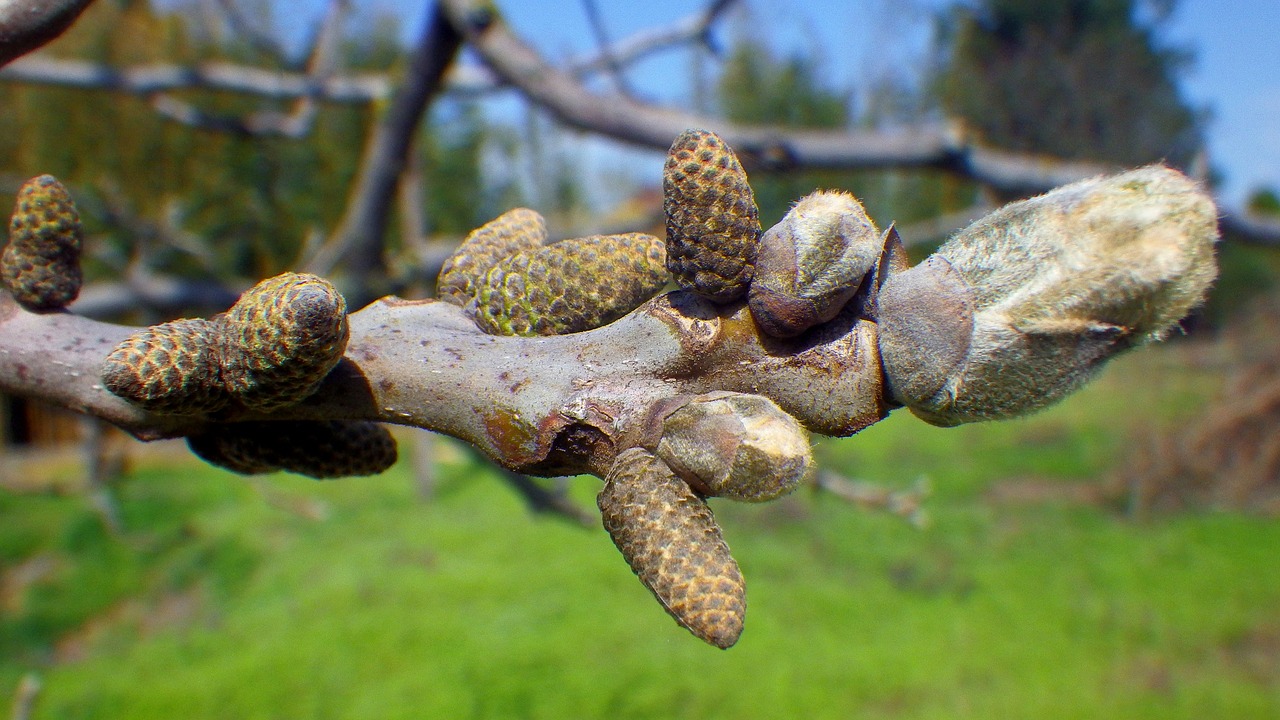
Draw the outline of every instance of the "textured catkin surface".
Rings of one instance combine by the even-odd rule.
[[[0,259],[0,276],[11,295],[27,309],[48,310],[63,308],[78,296],[83,281],[79,258],[83,244],[81,226],[77,210],[68,192],[53,176],[43,175],[26,182],[18,192],[16,207],[11,219],[8,243]]]
[[[246,292],[226,314],[219,318],[223,380],[236,399],[249,408],[268,411],[295,404],[311,394],[342,357],[349,335],[344,299],[328,281],[313,275],[287,273],[263,281]]]
[[[609,473],[598,501],[605,528],[635,573],[679,623],[701,639],[722,649],[732,646],[741,634],[745,612],[745,584],[706,502],[698,496],[661,461],[643,449],[633,448],[620,453]]]
[[[104,363],[102,378],[105,387],[111,392],[149,411],[166,414],[197,414],[216,411],[229,403],[229,395],[222,384],[216,324],[204,319],[185,319],[150,327],[133,334],[111,352]]]
[[[664,243],[659,239],[645,234],[627,234],[573,239],[518,253],[504,260],[492,269],[477,289],[473,316],[480,329],[492,334],[533,336],[580,332],[604,325],[624,315],[658,292],[666,283]]]
[[[243,474],[259,474],[283,470],[319,479],[378,474],[390,468],[398,458],[394,439],[386,428],[376,423],[361,421],[317,421],[250,422],[219,425],[202,434],[189,437],[188,444],[193,453],[210,463]]]
[[[545,221],[539,213],[525,208],[514,208],[471,232],[460,246],[444,263],[437,282],[437,298],[461,306],[467,306],[490,270],[501,261],[517,253],[539,247],[546,241],[547,234]]]
[[[664,203],[667,231],[667,266],[680,287],[718,302],[728,302],[745,295],[753,275],[757,241],[761,231],[756,204],[744,170],[731,149],[716,134],[703,130],[689,130],[680,135],[670,148],[664,170]]]

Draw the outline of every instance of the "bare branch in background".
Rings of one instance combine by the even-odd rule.
[[[225,62],[209,62],[188,66],[165,64],[144,65],[116,68],[88,61],[31,56],[14,62],[0,70],[0,81],[122,92],[142,96],[182,90],[210,90],[240,93],[270,100],[293,100],[309,97],[331,103],[362,104],[383,99],[390,94],[390,80],[382,74],[338,75],[319,80],[302,73],[273,70]]]
[[[340,261],[347,270],[353,296],[367,300],[376,295],[371,286],[375,275],[385,273],[383,241],[390,209],[417,130],[430,102],[441,90],[445,73],[461,48],[462,39],[438,6],[432,6],[420,38],[411,56],[406,76],[387,110],[367,140],[358,175],[339,225],[317,254],[307,265],[312,272],[327,275]]]
[[[617,90],[623,96],[631,98],[634,94],[631,89],[623,71],[623,63],[612,55],[610,51],[611,46],[607,30],[599,6],[595,0],[582,0],[589,24],[597,42],[600,56],[603,60],[605,68]]]
[[[296,139],[304,137],[309,133],[318,110],[317,98],[306,96],[297,98],[290,112],[262,111],[240,116],[219,115],[206,112],[169,94],[156,94],[151,97],[152,107],[164,118],[199,129],[245,136],[262,136],[273,135]],[[324,18],[314,37],[305,68],[306,77],[317,85],[332,76],[337,66],[342,23],[349,9],[348,0],[332,0]],[[245,22],[230,0],[220,0],[229,14],[240,18],[240,22]],[[253,32],[254,44],[265,43],[269,38],[261,33]],[[279,61],[285,62],[282,53]]]
[[[0,67],[22,55],[46,44],[62,34],[94,0],[46,0],[36,3],[25,0],[0,0]]]

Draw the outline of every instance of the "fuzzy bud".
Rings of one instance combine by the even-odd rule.
[[[546,222],[538,212],[523,208],[514,208],[471,232],[443,265],[437,281],[437,297],[453,304],[465,307],[472,299],[488,272],[501,261],[517,253],[539,247],[546,241]]]
[[[390,468],[398,458],[395,440],[386,428],[376,423],[364,421],[331,420],[316,421],[249,422],[217,425],[205,432],[188,438],[188,445],[194,454],[209,463],[242,474],[257,474],[285,471],[320,479],[378,474]]]
[[[111,392],[148,411],[164,414],[199,414],[216,411],[229,404],[229,396],[222,383],[219,357],[218,324],[202,319],[185,319],[162,324],[136,332],[115,348],[105,360],[102,373],[103,386]]]
[[[732,646],[741,634],[745,613],[745,583],[707,503],[696,494],[660,460],[641,448],[631,448],[620,453],[608,474],[598,500],[606,530],[634,572],[678,623],[706,642],[722,649]]]
[[[818,191],[800,200],[779,223],[764,233],[760,241],[755,276],[750,288],[749,303],[754,322],[767,334],[777,337],[793,337],[813,326],[831,320],[857,292],[864,277],[875,265],[881,254],[883,239],[859,202],[851,194],[834,191]]]
[[[345,301],[329,281],[313,275],[287,273],[262,281],[244,293],[234,306],[220,319],[222,340],[223,378],[227,387],[242,404],[251,409],[269,411],[296,404],[314,392],[324,378],[342,358],[349,335]]]
[[[1172,169],[1154,165],[1114,176],[1085,180],[1001,209],[961,231],[921,265],[889,277],[878,298],[879,342],[886,376],[894,398],[931,423],[945,425],[1015,416],[1044,407],[1082,385],[1102,363],[1120,351],[1160,338],[1203,300],[1216,275],[1217,212],[1210,197],[1195,183]]]
[[[554,335],[584,331],[607,324],[621,317],[661,290],[667,279],[664,264],[664,243],[659,239],[643,233],[572,239],[520,253],[504,260],[492,269],[477,290],[473,311],[477,325],[485,332],[504,335]]]
[[[10,226],[9,241],[0,259],[0,277],[13,298],[29,310],[52,310],[64,308],[78,297],[82,282],[80,259],[83,244],[81,223],[74,203],[64,186],[51,175],[42,175],[28,181],[20,188]]]
[[[696,491],[705,496],[722,497],[749,502],[763,502],[790,493],[809,475],[814,464],[807,433],[799,423],[767,397],[720,391],[694,398],[663,418],[655,453]]]
[[[703,130],[688,130],[676,138],[669,151],[664,170],[664,206],[667,230],[667,268],[681,287],[716,302],[728,303],[745,295],[753,275],[758,240],[761,232],[757,207],[745,172],[733,151],[716,134]]]

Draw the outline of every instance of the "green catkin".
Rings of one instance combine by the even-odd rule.
[[[11,219],[8,243],[0,257],[0,275],[6,288],[15,300],[28,309],[44,311],[64,308],[77,298],[82,284],[80,257],[83,245],[83,232],[78,213],[70,195],[60,182],[50,175],[42,175],[26,182],[19,190],[15,209]]]
[[[526,336],[564,334],[588,330],[614,321],[660,291],[668,279],[664,267],[664,243],[656,237],[637,233],[573,239],[518,253],[497,264],[479,286],[472,309],[476,323],[484,331],[493,334]]]
[[[606,530],[634,572],[679,624],[704,641],[723,649],[732,646],[741,634],[745,613],[745,583],[707,503],[659,459],[639,447],[620,452],[597,499]]]
[[[745,295],[753,276],[758,241],[761,231],[757,207],[745,172],[733,151],[716,134],[703,130],[688,130],[675,139],[669,151],[664,169],[664,205],[667,233],[667,266],[679,287],[716,302],[728,303]]]

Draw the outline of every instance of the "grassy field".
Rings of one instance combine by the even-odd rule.
[[[1164,350],[1133,354],[1068,402],[1028,420],[939,430],[900,413],[856,438],[819,445],[825,465],[860,479],[905,487],[925,475],[934,489],[923,531],[890,514],[860,512],[832,497],[805,491],[764,506],[714,504],[748,582],[749,614],[743,639],[727,653],[705,646],[676,626],[637,582],[603,532],[530,515],[487,468],[446,458],[436,501],[418,501],[403,466],[381,477],[328,483],[287,476],[248,480],[192,463],[138,466],[120,488],[126,536],[110,539],[82,497],[54,492],[0,492],[0,698],[32,670],[44,681],[35,718],[1160,718],[1276,718],[1280,712],[1280,521],[1220,512],[1129,518],[1118,504],[1077,502],[1055,489],[1098,485],[1138,425],[1173,422],[1194,412],[1213,384],[1213,368],[1187,369],[1185,354]],[[581,477],[573,488],[583,505],[592,503],[599,481]],[[1009,496],[1008,486],[1044,490]]]

